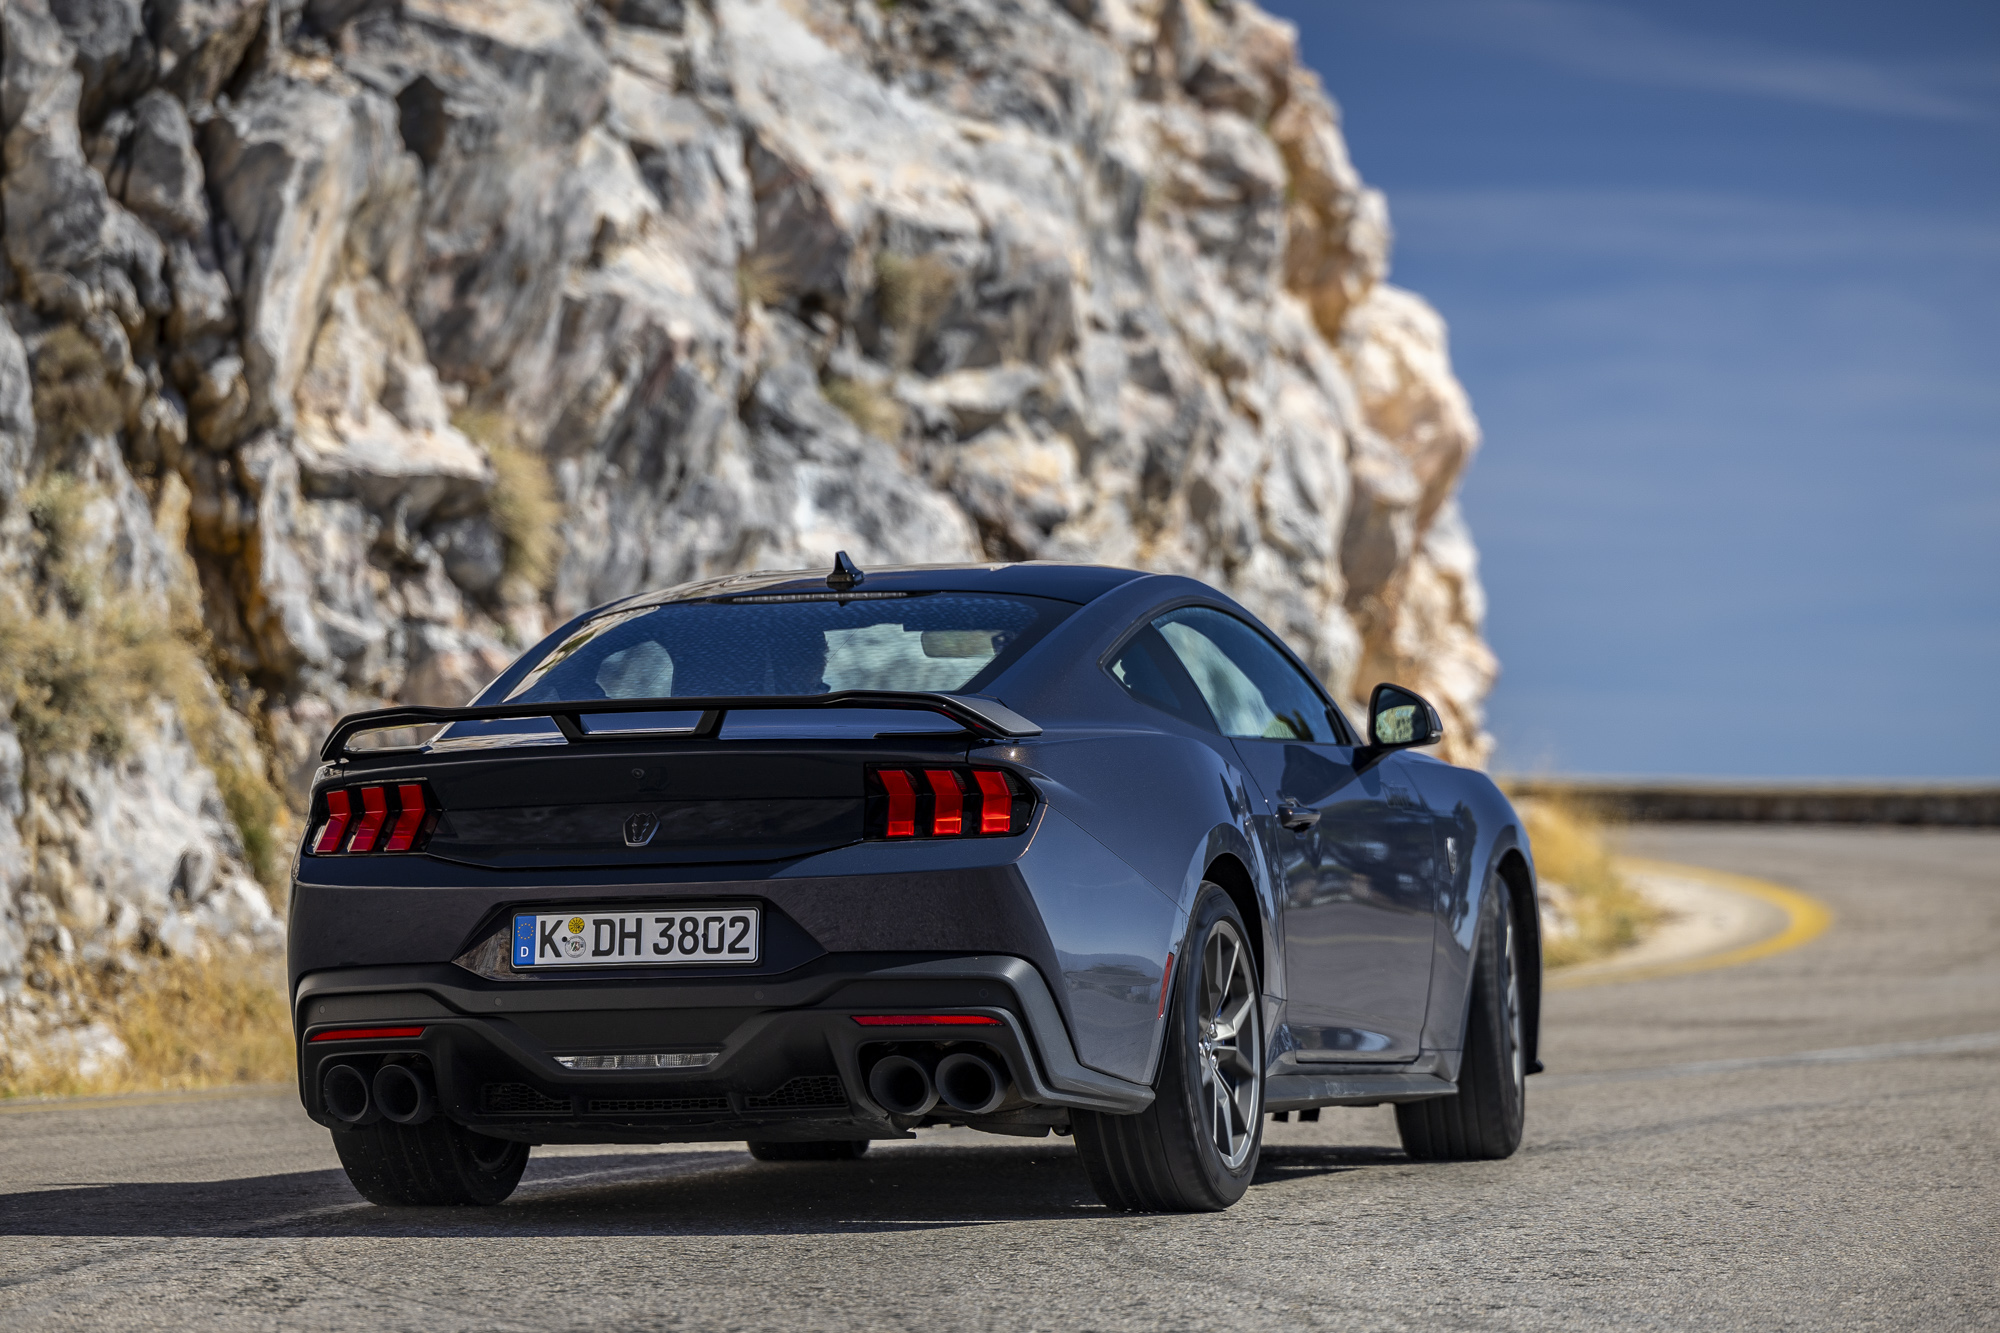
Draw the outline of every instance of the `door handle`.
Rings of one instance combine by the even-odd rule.
[[[1302,806],[1296,800],[1286,799],[1278,803],[1278,818],[1282,826],[1291,831],[1301,832],[1315,827],[1320,820],[1322,814],[1319,810]]]

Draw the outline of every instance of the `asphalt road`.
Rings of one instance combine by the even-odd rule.
[[[1544,1050],[1552,1072],[1531,1081],[1527,1144],[1510,1162],[1430,1166],[1401,1157],[1387,1110],[1328,1112],[1318,1124],[1271,1126],[1260,1180],[1237,1208],[1219,1216],[1132,1217],[1097,1206],[1067,1142],[934,1133],[851,1164],[766,1165],[728,1147],[539,1152],[516,1198],[496,1210],[380,1210],[356,1200],[326,1141],[284,1093],[0,1110],[0,1326],[261,1328],[1081,1329],[2000,1328],[2000,1048],[2000,834],[1664,828],[1632,835],[1632,852],[1766,877],[1813,893],[1837,913],[1831,931],[1798,950],[1727,970],[1552,994]]]

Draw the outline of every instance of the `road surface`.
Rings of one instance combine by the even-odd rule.
[[[1327,1112],[1318,1124],[1271,1125],[1260,1179],[1238,1207],[1220,1216],[1126,1216],[1096,1205],[1068,1142],[933,1131],[850,1164],[758,1164],[734,1147],[540,1150],[516,1198],[496,1210],[381,1210],[357,1201],[326,1141],[284,1092],[0,1109],[0,1327],[394,1329],[1190,1329],[2000,1329],[2000,833],[1732,827],[1637,830],[1632,853],[1764,877],[1813,894],[1836,914],[1831,929],[1803,947],[1735,968],[1551,994],[1544,1049],[1551,1072],[1532,1081],[1525,1148],[1510,1162],[1435,1165],[1404,1160],[1387,1109]]]

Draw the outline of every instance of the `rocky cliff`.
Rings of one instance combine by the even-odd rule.
[[[1333,104],[1298,59],[1291,30],[1241,0],[7,0],[0,12],[4,241],[0,278],[0,808],[0,987],[17,992],[41,959],[116,962],[136,948],[279,933],[257,879],[280,881],[294,803],[332,718],[385,700],[460,703],[548,625],[607,597],[734,569],[899,561],[1078,559],[1187,572],[1226,588],[1287,635],[1344,698],[1395,677],[1441,705],[1460,762],[1484,757],[1479,704],[1493,675],[1473,548],[1452,496],[1478,434],[1431,308],[1387,283],[1387,208],[1350,166]]]

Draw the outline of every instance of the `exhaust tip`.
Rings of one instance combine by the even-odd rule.
[[[381,1118],[381,1112],[372,1095],[370,1081],[355,1066],[338,1063],[325,1071],[322,1081],[323,1102],[328,1113],[335,1118],[348,1124],[364,1125],[373,1123]]]
[[[869,1092],[875,1101],[893,1114],[908,1116],[920,1116],[929,1112],[937,1103],[938,1095],[929,1075],[922,1065],[904,1055],[889,1055],[878,1061],[868,1075]]]
[[[939,1098],[954,1110],[970,1115],[986,1115],[998,1109],[1006,1099],[1007,1080],[991,1062],[981,1056],[962,1051],[946,1055],[937,1067],[936,1082]]]
[[[383,1116],[397,1124],[420,1124],[430,1119],[435,1107],[435,1099],[428,1078],[407,1065],[385,1064],[376,1073],[372,1084],[373,1099]]]

